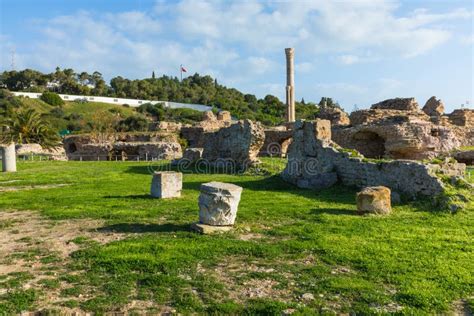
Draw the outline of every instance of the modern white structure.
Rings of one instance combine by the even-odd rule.
[[[212,107],[204,105],[196,104],[192,104],[180,103],[165,101],[158,101],[134,99],[93,96],[76,95],[72,95],[58,94],[65,101],[81,101],[100,102],[104,103],[121,105],[126,104],[132,107],[137,107],[143,104],[148,103],[155,104],[160,103],[165,107],[174,109],[179,108],[188,108],[203,112],[206,111],[212,110]],[[16,96],[21,96],[31,98],[40,98],[42,93],[22,92],[11,92]]]

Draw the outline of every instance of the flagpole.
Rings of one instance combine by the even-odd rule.
[[[183,68],[181,63],[180,67],[180,71],[181,83],[182,81],[182,76]]]

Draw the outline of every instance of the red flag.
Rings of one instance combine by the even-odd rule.
[[[187,72],[187,71],[182,65],[181,67],[181,71],[183,72]]]

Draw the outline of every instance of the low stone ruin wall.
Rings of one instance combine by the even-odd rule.
[[[443,165],[429,165],[414,161],[402,160],[374,162],[366,161],[363,156],[354,156],[350,151],[344,151],[331,140],[331,126],[328,120],[317,120],[313,122],[298,121],[294,124],[293,141],[289,148],[287,165],[282,174],[283,179],[302,188],[320,189],[330,187],[339,181],[345,185],[358,187],[375,186],[385,186],[396,192],[409,197],[424,196],[433,196],[443,192],[443,184],[436,174],[440,172],[448,175],[463,176],[465,169],[465,165],[461,164]]]
[[[119,134],[109,135],[100,138],[89,135],[75,135],[69,136],[64,139],[63,144],[68,160],[82,160],[86,161],[101,160],[133,160],[176,159],[182,157],[182,151],[181,146],[177,141],[177,136],[172,134],[156,134],[158,133],[148,134],[143,133],[141,134]]]
[[[64,148],[61,146],[50,148],[43,148],[40,144],[36,143],[29,144],[17,144],[15,147],[16,151],[16,155],[20,157],[24,156],[24,157],[32,155],[39,155],[48,157],[48,159],[53,160],[58,160],[62,161],[67,159]]]

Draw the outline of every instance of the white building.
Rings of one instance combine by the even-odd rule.
[[[203,112],[206,111],[210,111],[212,107],[204,105],[197,104],[193,104],[179,103],[167,101],[158,101],[134,99],[93,96],[72,95],[58,94],[65,101],[83,101],[98,102],[112,104],[122,105],[126,104],[132,107],[137,107],[143,104],[148,103],[155,104],[159,103],[166,107],[174,109],[177,108],[188,108]],[[31,98],[40,98],[42,93],[24,92],[11,92],[16,96],[21,96]]]

